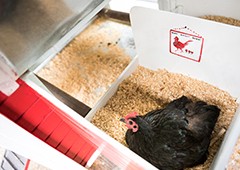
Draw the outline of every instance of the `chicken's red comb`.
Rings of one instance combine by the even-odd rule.
[[[136,112],[132,112],[127,115],[125,117],[126,120],[130,118],[136,118],[137,115],[138,117],[138,113]]]

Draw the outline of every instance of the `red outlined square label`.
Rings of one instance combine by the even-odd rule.
[[[182,31],[178,30],[171,29],[170,32],[170,53],[188,59],[198,62],[200,62],[202,54],[203,45],[204,41],[204,38],[198,35],[194,35],[194,33],[189,33],[189,29],[181,30]],[[187,32],[184,32],[185,31]]]

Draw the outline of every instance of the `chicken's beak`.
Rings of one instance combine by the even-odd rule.
[[[125,119],[123,118],[122,118],[119,120],[123,122],[126,123]]]

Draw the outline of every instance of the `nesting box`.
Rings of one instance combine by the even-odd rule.
[[[239,91],[238,86],[240,82],[237,75],[239,71],[237,45],[239,42],[240,28],[224,24],[188,16],[168,12],[149,9],[138,7],[134,7],[131,12],[131,20],[137,51],[137,55],[132,61],[129,66],[120,77],[116,85],[108,91],[107,95],[103,98],[98,107],[93,109],[87,117],[87,119],[92,119],[99,108],[107,104],[106,110],[111,110],[114,115],[117,109],[111,109],[115,105],[108,101],[114,98],[110,98],[116,95],[118,85],[134,72],[138,65],[143,66],[152,70],[165,69],[171,72],[187,76],[207,83],[225,91],[230,94],[238,104]],[[219,169],[227,167],[229,159],[233,151],[234,145],[236,144],[239,134],[238,126],[239,116],[239,108],[237,108],[235,115],[230,122],[232,122],[228,129],[221,146],[210,166],[213,169]],[[209,93],[209,91],[200,91],[205,89],[199,87],[198,90],[190,95],[196,96],[200,93]],[[184,45],[179,47],[175,45],[174,41],[181,41]],[[113,101],[120,105],[125,103],[116,101],[116,96]],[[227,41],[216,41],[224,38]],[[212,101],[216,97],[212,93]],[[132,101],[130,100],[125,102],[130,104]],[[194,87],[200,84],[193,84]],[[141,74],[141,70],[137,72]],[[149,92],[144,95],[149,95]],[[161,91],[159,86],[159,93]],[[153,88],[149,86],[149,89]],[[182,94],[180,90],[179,94]],[[170,93],[172,93],[170,88]],[[124,92],[128,93],[129,91]]]

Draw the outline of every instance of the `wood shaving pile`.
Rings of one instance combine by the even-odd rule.
[[[125,25],[109,21],[101,17],[99,17],[74,39],[41,70],[37,73],[38,75],[54,85],[92,108],[111,85],[123,71],[130,62],[130,57],[123,48],[121,44],[122,30],[130,29],[130,27]]]
[[[160,69],[155,71],[139,66],[131,76],[122,82],[114,96],[109,100],[107,104],[96,113],[91,122],[112,137],[124,145],[127,146],[125,142],[125,133],[127,129],[124,123],[118,120],[130,112],[135,111],[142,115],[154,109],[161,108],[171,101],[183,95],[185,95],[193,100],[202,100],[207,102],[207,103],[216,105],[222,110],[211,138],[216,139],[209,149],[209,153],[208,160],[203,164],[190,169],[208,169],[215,155],[218,150],[224,136],[224,134],[221,134],[222,129],[227,129],[236,110],[237,104],[234,98],[229,95],[228,93],[209,84],[180,74],[173,73]]]
[[[234,154],[232,154],[230,159],[228,165],[227,169],[230,170],[236,170],[240,169],[240,138],[239,138],[236,145],[235,146],[234,150]]]
[[[201,18],[214,21],[223,23],[236,26],[240,26],[240,20],[235,19],[230,17],[219,16],[213,15],[208,15],[201,17]]]

